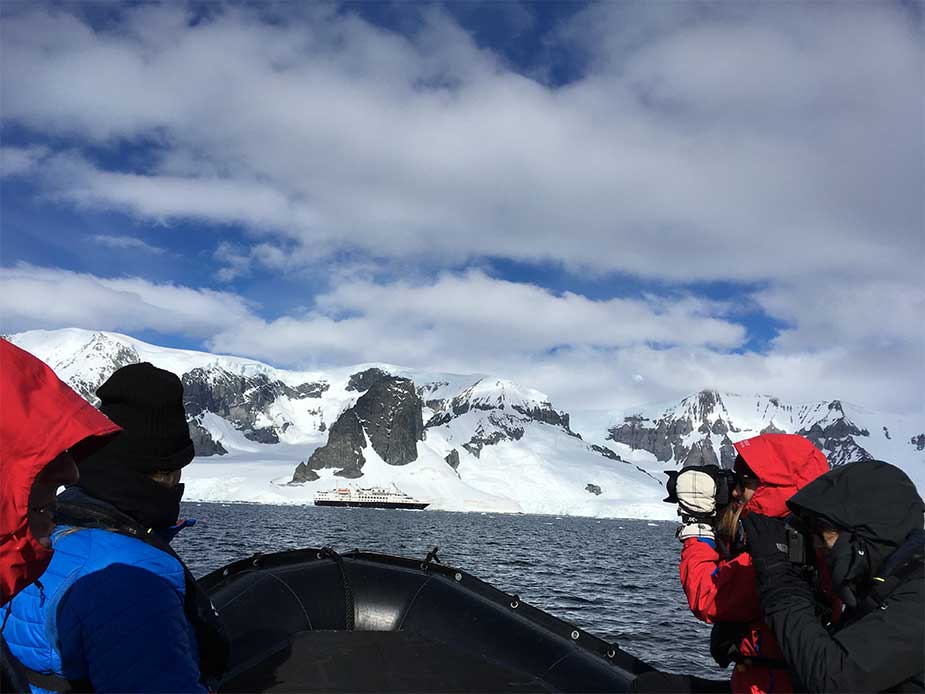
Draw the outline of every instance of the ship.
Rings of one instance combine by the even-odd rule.
[[[361,508],[398,509],[411,509],[420,510],[429,506],[429,502],[420,501],[401,491],[393,485],[391,489],[382,487],[362,488],[355,488],[351,486],[316,493],[314,500],[314,506],[327,506]]]

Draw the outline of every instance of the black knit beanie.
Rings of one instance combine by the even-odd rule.
[[[179,470],[191,462],[194,456],[194,450],[183,405],[183,388],[180,379],[174,374],[145,362],[121,367],[95,392],[101,401],[100,410],[124,430],[85,462],[107,463],[145,473]]]

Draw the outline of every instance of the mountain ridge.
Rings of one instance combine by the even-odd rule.
[[[314,492],[350,479],[365,485],[394,483],[433,502],[433,508],[670,518],[674,510],[661,502],[663,470],[700,461],[731,465],[733,441],[766,431],[801,432],[823,449],[834,464],[873,455],[901,464],[921,488],[925,482],[924,427],[837,400],[791,404],[773,396],[746,396],[706,389],[675,402],[629,409],[613,417],[606,431],[573,431],[569,412],[554,407],[544,393],[495,376],[425,372],[377,362],[323,370],[289,371],[247,358],[160,347],[117,333],[73,329],[32,331],[8,338],[42,359],[86,398],[95,402],[94,390],[120,365],[145,360],[173,372],[182,379],[191,434],[200,456],[188,472],[187,499],[309,504]]]

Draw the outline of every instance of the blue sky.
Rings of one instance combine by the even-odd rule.
[[[2,9],[0,328],[5,332],[72,326],[119,331],[162,344],[246,355],[286,367],[311,368],[380,360],[425,369],[497,373],[545,391],[562,407],[611,409],[675,398],[705,387],[807,400],[838,397],[878,409],[921,413],[924,293],[920,277],[923,253],[922,17],[910,4],[508,3],[187,4],[3,4]]]

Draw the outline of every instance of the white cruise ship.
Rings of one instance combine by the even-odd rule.
[[[390,489],[380,487],[364,488],[355,488],[351,486],[316,493],[314,500],[314,506],[330,506],[366,508],[401,509],[425,509],[430,503],[417,500],[401,491],[394,486]]]

